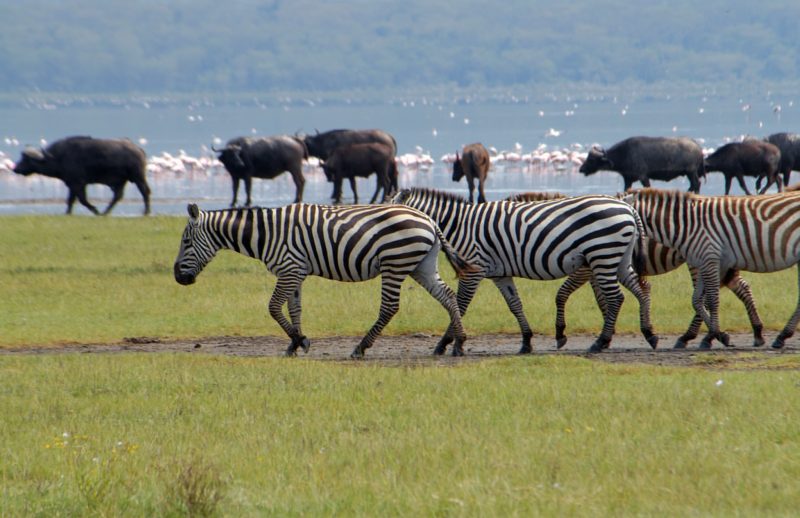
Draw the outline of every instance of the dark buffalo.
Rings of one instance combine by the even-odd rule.
[[[356,177],[367,177],[374,172],[377,177],[376,191],[369,203],[374,203],[379,193],[383,188],[383,196],[382,201],[386,201],[387,196],[392,195],[397,184],[397,169],[393,148],[381,143],[367,143],[365,144],[354,144],[337,148],[322,165],[324,171],[328,181],[334,182],[333,198],[335,203],[341,203],[342,191],[342,182],[344,178],[349,179],[354,196],[354,203],[358,204],[358,196],[356,186]]]
[[[693,139],[682,137],[646,137],[641,136],[629,138],[617,143],[606,151],[601,148],[592,148],[580,169],[581,174],[589,175],[601,170],[610,170],[619,172],[624,178],[624,190],[628,190],[634,182],[639,181],[646,187],[650,187],[650,180],[668,181],[681,176],[688,176],[690,183],[690,191],[698,193],[700,188],[699,178],[704,174],[702,149]]]
[[[780,162],[780,150],[775,145],[755,139],[725,144],[705,159],[705,172],[721,171],[725,176],[725,195],[729,194],[733,178],[737,179],[739,184],[747,195],[751,194],[744,181],[744,176],[764,177],[768,180],[766,186],[759,192],[764,193],[773,183],[777,183],[779,191],[782,191],[782,180],[778,174],[778,169]]]
[[[29,148],[23,151],[21,159],[14,168],[15,172],[26,176],[35,173],[60,179],[68,186],[67,214],[71,214],[76,199],[95,214],[99,214],[97,208],[89,202],[86,196],[86,185],[91,184],[105,184],[113,190],[113,197],[103,214],[108,214],[123,196],[126,183],[130,181],[136,185],[144,200],[145,207],[144,214],[150,214],[150,189],[146,180],[146,156],[143,150],[128,140],[97,139],[83,136],[76,136],[55,141],[45,149]]]
[[[800,135],[791,133],[782,132],[769,135],[765,140],[779,148],[781,157],[779,165],[778,172],[782,177],[784,186],[789,185],[790,177],[792,171],[800,171]],[[755,185],[758,190],[761,179],[760,176]]]
[[[453,165],[453,171],[452,180],[458,182],[462,177],[466,176],[469,190],[469,202],[473,204],[474,182],[476,178],[479,183],[478,203],[482,203],[486,202],[484,191],[484,184],[491,164],[489,154],[486,148],[481,143],[474,143],[468,145],[463,148],[461,158],[456,152],[456,159]]]
[[[233,191],[232,208],[236,205],[240,179],[244,181],[246,193],[246,206],[251,206],[251,196],[252,178],[259,178],[272,179],[287,171],[291,174],[296,188],[295,202],[302,202],[305,181],[302,171],[302,161],[308,157],[308,152],[302,139],[290,136],[277,136],[273,137],[240,137],[229,140],[224,148],[215,151],[219,153],[218,158],[223,164],[233,179]]]
[[[383,144],[389,146],[392,150],[392,156],[396,156],[397,150],[396,141],[392,135],[382,130],[377,129],[361,130],[337,129],[321,133],[317,132],[316,135],[306,135],[303,140],[308,150],[309,156],[316,157],[324,161],[328,159],[333,152],[339,147],[356,144],[377,143]]]

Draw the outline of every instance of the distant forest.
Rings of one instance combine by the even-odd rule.
[[[30,0],[0,4],[0,93],[58,92],[101,93],[324,91],[365,91],[428,87],[486,88],[549,84],[700,83],[713,84],[800,80],[800,2],[767,0],[751,2],[721,0],[632,2],[628,0],[506,1],[405,0],[401,1],[220,0]]]

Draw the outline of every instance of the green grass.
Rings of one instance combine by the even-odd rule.
[[[795,516],[800,503],[797,481],[800,476],[800,371],[740,371],[610,365],[572,357],[525,357],[439,367],[393,368],[284,359],[244,359],[182,354],[0,356],[0,516],[159,516],[215,514],[229,516],[365,515],[369,516],[758,515]]]
[[[258,261],[227,251],[221,252],[190,288],[177,285],[171,273],[185,217],[125,218],[14,216],[0,219],[0,347],[33,345],[117,341],[129,336],[196,337],[215,335],[284,335],[266,312],[266,303],[276,280]],[[380,282],[342,283],[311,277],[303,285],[304,331],[308,336],[363,335],[378,315]],[[682,333],[692,317],[689,274],[684,267],[673,273],[651,279],[653,286],[652,318],[658,332]],[[797,301],[797,273],[792,269],[777,273],[760,275],[746,273],[767,328],[775,330],[784,327]],[[440,334],[449,322],[445,310],[411,279],[404,284],[400,311],[383,333],[387,335],[420,332]],[[483,281],[464,321],[468,334],[496,332],[518,333],[518,326],[491,282]],[[561,282],[517,281],[529,320],[535,331],[552,334],[554,321],[554,295]],[[603,323],[589,288],[581,289],[567,307],[568,333],[597,333]],[[727,290],[723,290],[721,313],[724,330],[741,332],[750,328],[743,307]],[[638,307],[629,293],[618,324],[618,332],[638,332]],[[442,276],[455,286],[453,271],[442,258]]]

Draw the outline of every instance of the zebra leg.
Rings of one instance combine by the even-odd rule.
[[[492,280],[503,296],[509,309],[517,320],[521,330],[522,336],[522,343],[518,354],[527,354],[532,352],[531,341],[533,334],[528,322],[525,316],[522,304],[517,291],[512,277],[492,278]]]
[[[710,349],[712,344],[713,339],[717,339],[727,347],[731,344],[728,334],[720,332],[719,319],[719,289],[720,285],[719,264],[715,259],[711,259],[701,268],[699,281],[695,289],[695,293],[701,288],[701,295],[693,297],[693,302],[695,305],[695,310],[703,316],[709,331],[700,344],[700,349]],[[704,305],[709,309],[706,313]]]
[[[300,286],[303,280],[303,276],[292,275],[286,276],[278,277],[275,289],[270,299],[268,306],[269,312],[272,317],[281,327],[290,338],[291,342],[285,353],[288,356],[295,356],[298,348],[302,346],[305,351],[310,345],[309,339],[301,334],[298,328],[291,324],[282,311],[283,306],[295,293],[299,293]],[[298,317],[300,301],[299,296],[296,298]]]
[[[301,286],[300,286],[288,297],[288,308],[291,321],[297,332],[302,337],[301,322],[302,309],[301,304]],[[303,349],[304,353],[307,353],[310,347],[309,339],[301,340],[300,345]]]
[[[763,324],[758,314],[749,284],[740,276],[738,271],[734,271],[731,279],[726,282],[726,286],[741,300],[745,307],[752,327],[754,336],[753,347],[759,347],[764,345],[765,341],[762,334],[763,328]]]
[[[696,310],[689,327],[685,333],[678,339],[673,348],[676,349],[685,349],[689,341],[690,341],[697,337],[699,333],[700,327],[704,319],[703,315]],[[689,267],[690,274],[692,279],[692,283],[695,290],[697,289],[698,279],[698,273],[697,269],[693,267]],[[697,295],[702,302],[702,292],[698,295],[696,291],[693,291],[693,307],[695,306],[694,301]]]
[[[793,335],[800,320],[800,292],[799,294],[798,305],[789,321],[785,327],[776,338],[772,345],[772,348],[779,349],[784,347],[786,339],[787,339]],[[798,287],[800,290],[800,263],[798,266]]]
[[[566,327],[565,314],[565,307],[568,300],[572,293],[573,293],[591,279],[591,270],[587,268],[581,268],[569,275],[569,276],[560,287],[556,296],[556,318],[555,335],[557,348],[560,349],[567,343],[567,338],[564,332]],[[605,315],[605,301],[598,300],[598,304]]]
[[[381,276],[381,301],[378,320],[375,323],[351,354],[351,358],[356,359],[363,358],[365,350],[371,347],[384,328],[398,311],[399,307],[400,290],[405,274],[400,274],[384,271]]]
[[[466,339],[466,335],[462,324],[461,317],[455,293],[449,287],[441,278],[438,271],[438,253],[434,254],[429,254],[415,271],[411,273],[412,278],[428,291],[448,312],[450,316],[450,326],[454,328],[455,342],[452,355],[456,356],[461,356],[464,354],[463,349],[463,344]]]
[[[484,277],[483,271],[469,272],[463,277],[459,279],[457,298],[458,307],[461,317],[463,318],[480,282]],[[441,355],[445,353],[447,346],[454,341],[454,329],[452,323],[442,337],[434,350],[434,355]]]
[[[639,303],[640,325],[640,329],[651,348],[656,349],[659,340],[658,336],[654,334],[652,324],[650,318],[650,286],[648,281],[644,278],[639,276],[629,267],[621,282],[637,299]]]
[[[603,294],[607,308],[604,318],[604,325],[601,333],[589,349],[589,352],[599,352],[608,347],[614,334],[616,321],[622,304],[624,300],[624,296],[620,289],[615,274],[602,273],[594,273],[595,281]]]

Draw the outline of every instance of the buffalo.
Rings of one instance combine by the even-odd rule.
[[[478,180],[479,186],[478,203],[485,203],[486,201],[484,190],[485,181],[491,164],[489,154],[486,148],[481,143],[474,143],[468,145],[463,148],[461,158],[456,152],[456,158],[453,164],[453,171],[452,180],[458,182],[462,177],[466,176],[469,190],[469,202],[473,204],[474,182],[476,178]]]
[[[395,156],[397,151],[397,145],[393,136],[385,131],[377,129],[361,130],[336,129],[313,135],[306,135],[303,140],[310,156],[316,157],[324,161],[328,159],[333,152],[339,147],[356,144],[373,143],[379,143],[389,146],[392,150],[392,156]]]
[[[327,161],[337,148],[358,144],[378,143],[391,147],[393,158],[397,152],[397,143],[392,135],[385,131],[378,129],[355,130],[349,129],[336,129],[321,133],[317,131],[315,135],[306,135],[302,138],[310,156],[316,157],[323,161]],[[391,191],[396,192],[398,188],[396,174],[392,180]],[[333,199],[338,195],[334,191]]]
[[[236,207],[239,184],[240,179],[244,181],[246,193],[246,207],[251,205],[251,196],[252,178],[272,179],[287,171],[291,174],[296,188],[295,202],[302,202],[305,179],[302,172],[302,161],[308,158],[308,152],[302,139],[291,136],[276,136],[274,137],[239,137],[229,140],[223,149],[212,149],[219,154],[218,158],[232,177],[233,183],[233,198],[230,207]]]
[[[14,172],[25,176],[35,173],[60,179],[65,183],[69,190],[66,213],[71,214],[76,199],[93,213],[99,214],[97,208],[89,202],[86,196],[86,185],[91,184],[104,184],[112,189],[113,197],[103,214],[108,214],[123,196],[126,183],[130,181],[136,185],[143,198],[145,207],[144,214],[150,214],[150,189],[146,180],[147,159],[144,151],[129,140],[96,139],[88,136],[74,136],[55,141],[45,149],[26,148],[22,153],[21,160],[14,166]]]
[[[624,178],[624,190],[629,190],[634,182],[639,181],[646,187],[650,187],[650,180],[668,181],[681,176],[688,176],[691,192],[700,193],[700,178],[704,173],[702,148],[693,140],[685,137],[650,137],[638,136],[629,138],[617,143],[607,150],[600,148],[592,148],[579,171],[585,175],[590,175],[600,170],[610,170],[619,172]]]
[[[333,199],[336,204],[341,203],[342,191],[342,182],[344,178],[348,178],[354,195],[354,203],[358,204],[358,195],[356,187],[356,177],[367,177],[375,171],[377,178],[376,190],[369,203],[374,203],[379,193],[383,189],[383,201],[396,190],[398,173],[393,148],[381,143],[368,143],[364,144],[355,144],[336,148],[322,166],[328,181],[334,183]]]
[[[729,194],[733,178],[737,179],[738,183],[747,195],[751,194],[746,185],[744,179],[745,175],[758,177],[757,186],[760,182],[760,177],[766,177],[767,183],[760,193],[764,192],[775,182],[778,187],[778,191],[782,191],[783,182],[778,174],[778,170],[781,158],[781,153],[778,147],[769,143],[753,139],[725,144],[707,157],[704,163],[706,173],[714,171],[721,171],[725,176],[725,195]]]
[[[776,133],[766,137],[766,141],[778,147],[780,151],[779,175],[782,175],[783,185],[789,185],[790,177],[792,171],[800,171],[800,135],[789,133]],[[761,180],[760,176],[755,187],[758,189]]]

